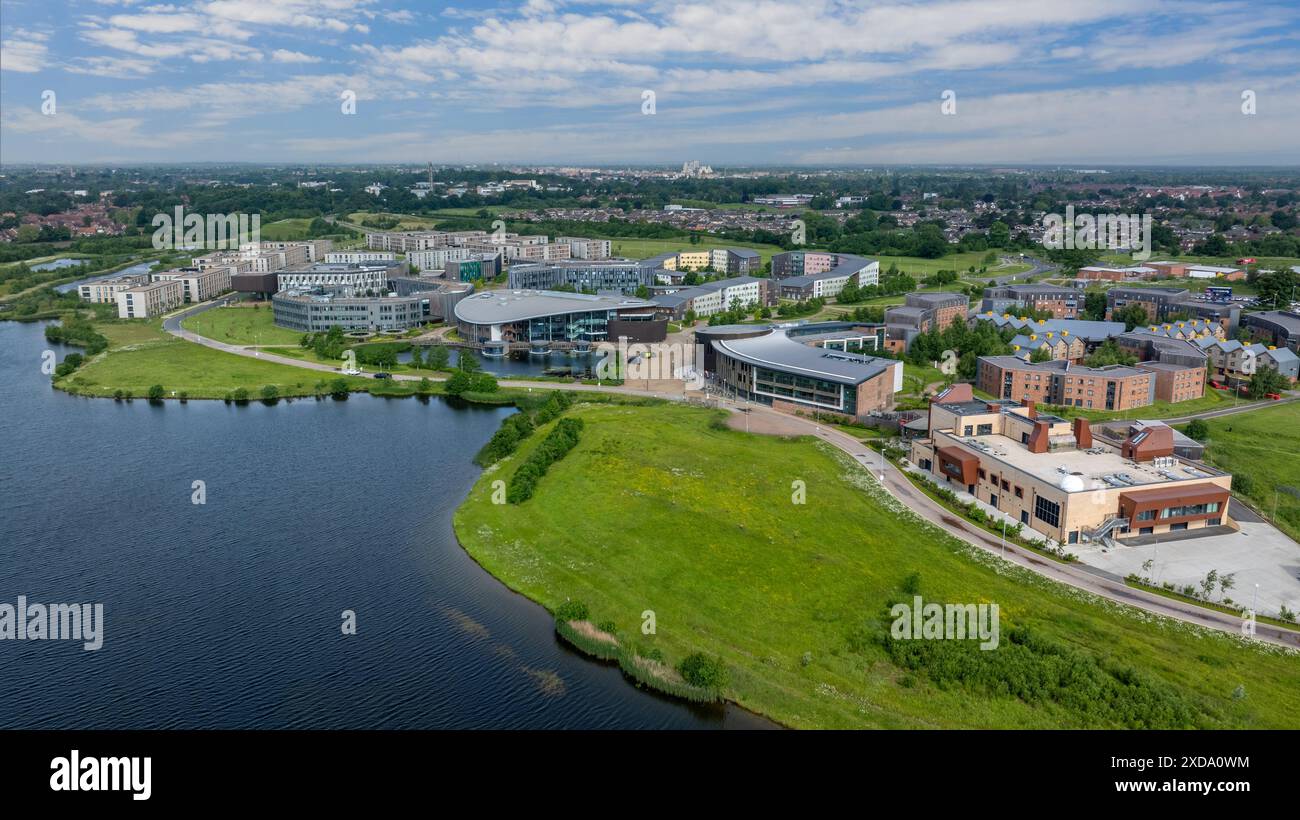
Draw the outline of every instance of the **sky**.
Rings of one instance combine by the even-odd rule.
[[[811,0],[647,0],[430,3],[411,0],[173,0],[0,0],[0,163],[52,162],[503,163],[583,165],[664,164],[857,166],[897,164],[1263,165],[1300,164],[1300,5],[1293,2],[1170,2],[1166,0],[901,0],[842,2]]]

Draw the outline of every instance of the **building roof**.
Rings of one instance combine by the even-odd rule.
[[[1055,360],[1039,363],[1029,363],[1015,356],[980,356],[980,362],[988,362],[1002,368],[1025,369],[1036,370],[1045,372],[1054,371],[1085,376],[1098,376],[1120,378],[1137,375],[1148,375],[1137,369],[1123,365],[1108,365],[1096,368],[1074,364],[1066,360]]]
[[[715,350],[754,365],[803,374],[839,384],[856,385],[881,374],[897,362],[890,360],[825,349],[804,344],[789,338],[783,329],[775,329],[770,333],[749,338],[713,340],[712,344]]]
[[[627,297],[530,290],[498,290],[483,293],[463,299],[455,305],[454,312],[458,319],[475,324],[499,324],[558,314],[616,310],[624,308],[653,308],[654,302]]]

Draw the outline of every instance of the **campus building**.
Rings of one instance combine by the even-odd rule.
[[[815,298],[829,298],[838,294],[850,281],[862,287],[879,283],[879,261],[854,255],[817,251],[790,251],[772,256],[772,277],[778,280],[779,294],[781,298],[800,300]]]
[[[1300,312],[1289,310],[1273,310],[1254,313],[1243,314],[1240,318],[1240,324],[1250,335],[1253,340],[1280,347],[1285,347],[1300,353]]]
[[[1300,357],[1289,348],[1268,346],[1257,343],[1247,344],[1234,339],[1217,339],[1206,337],[1195,342],[1208,357],[1210,378],[1232,385],[1248,382],[1258,369],[1264,367],[1276,369],[1285,378],[1294,383],[1300,374]]]
[[[181,282],[174,279],[160,279],[118,291],[115,295],[119,318],[145,318],[160,315],[184,304],[184,292]]]
[[[194,268],[184,268],[151,273],[150,277],[151,281],[169,280],[178,282],[182,288],[182,301],[186,303],[194,303],[206,301],[230,290],[232,277],[230,268],[222,266],[202,269]]]
[[[508,287],[513,290],[552,290],[557,288],[570,287],[579,292],[592,293],[611,292],[634,294],[640,287],[653,285],[653,267],[642,261],[623,259],[589,261],[583,260],[571,260],[562,262],[522,263],[512,265],[509,270]]]
[[[95,303],[113,304],[117,302],[116,293],[147,283],[150,279],[146,273],[141,275],[128,275],[93,281],[80,285],[78,292],[80,297],[83,301]]]
[[[746,276],[704,282],[699,286],[688,287],[654,296],[652,300],[657,306],[660,314],[675,321],[680,321],[692,310],[697,318],[704,318],[735,307],[770,305],[770,279]]]
[[[374,262],[391,262],[396,261],[396,253],[391,251],[356,250],[358,251],[333,251],[325,254],[323,261],[327,263],[340,264],[360,264]]]
[[[325,332],[336,325],[346,332],[400,331],[438,320],[433,308],[434,302],[427,294],[369,296],[345,286],[334,285],[282,290],[271,298],[275,324],[281,327],[304,332]]]
[[[701,329],[696,335],[697,343],[707,345],[704,361],[705,375],[723,391],[788,412],[830,413],[861,422],[873,413],[894,408],[896,393],[902,389],[903,362],[838,350],[827,335],[846,337],[848,328],[827,328],[817,323],[791,328],[740,326]],[[864,339],[868,334],[857,334]]]
[[[925,293],[913,292],[906,295],[904,305],[887,308],[884,315],[888,338],[896,344],[890,346],[896,350],[906,350],[917,335],[933,330],[942,331],[954,322],[965,320],[969,307],[969,297],[960,293],[936,292]]]
[[[1134,305],[1141,307],[1146,313],[1149,322],[1163,323],[1183,318],[1197,319],[1218,323],[1228,335],[1234,333],[1240,317],[1240,308],[1234,305],[1196,301],[1187,289],[1159,288],[1126,288],[1118,287],[1107,290],[1107,319],[1113,319],[1116,311]]]
[[[666,337],[667,321],[656,316],[654,303],[634,298],[536,290],[499,290],[476,294],[457,302],[453,311],[461,339],[489,354],[504,354],[514,345],[539,353],[554,349],[586,349],[596,343],[625,337],[634,342],[662,342]]]
[[[1048,311],[1056,319],[1076,319],[1082,310],[1084,299],[1084,293],[1073,289],[1049,285],[1029,284],[999,286],[985,289],[979,312],[998,314],[1018,314],[1026,309],[1036,311]]]
[[[1158,395],[1156,374],[1152,370],[1120,365],[1111,365],[1095,368],[1077,365],[1065,360],[1032,363],[1013,356],[986,356],[978,359],[977,386],[984,392],[1002,399],[1099,410],[1122,411],[1149,405],[1158,400],[1174,401],[1173,393]],[[1188,379],[1204,382],[1205,368],[1170,363],[1170,367],[1179,367],[1194,373],[1177,381],[1180,386],[1186,384]]]
[[[342,287],[357,292],[369,290],[377,292],[385,290],[389,276],[404,275],[408,269],[406,263],[392,262],[380,262],[356,264],[326,263],[322,262],[295,269],[277,272],[277,290],[300,290],[321,287]]]
[[[962,397],[958,400],[939,399],[931,404],[929,436],[911,441],[910,461],[957,492],[968,494],[1044,536],[1064,545],[1093,541],[1122,540],[1215,528],[1230,531],[1234,526],[1229,515],[1231,475],[1176,455],[1173,429],[1157,422],[1145,423],[1116,444],[1093,435],[1087,419],[1077,418],[1072,421],[1038,411],[1034,402],[988,401]]]

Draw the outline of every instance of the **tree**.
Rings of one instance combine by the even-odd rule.
[[[465,373],[470,374],[481,371],[482,367],[477,358],[470,352],[462,352],[458,359],[458,369]]]
[[[1211,570],[1200,583],[1200,586],[1205,598],[1208,599],[1217,585],[1218,577],[1217,570]]]
[[[1104,320],[1107,307],[1106,295],[1102,292],[1090,292],[1085,295],[1084,314],[1084,318],[1089,320],[1098,321]]]
[[[1189,437],[1198,441],[1205,441],[1209,435],[1209,428],[1205,421],[1201,419],[1193,419],[1185,428],[1184,433]]]
[[[1257,291],[1260,305],[1271,309],[1285,309],[1300,293],[1300,275],[1288,268],[1260,273],[1255,280],[1254,285]]]
[[[1032,351],[1030,358],[1030,363],[1041,363],[1051,361],[1053,355],[1047,346],[1041,346]]]
[[[411,358],[409,365],[412,369],[422,369],[424,365],[421,348],[417,345],[412,347]]]
[[[1122,350],[1113,339],[1107,339],[1089,356],[1085,360],[1085,364],[1090,367],[1102,367],[1110,365],[1133,365],[1136,361],[1136,357]]]
[[[728,678],[727,670],[720,658],[708,656],[697,652],[686,657],[678,666],[678,671],[687,682],[694,686],[714,690],[720,689],[726,685]]]
[[[162,385],[158,384],[154,384],[148,388],[147,394],[147,398],[152,402],[160,401],[164,396],[165,391]]]
[[[331,397],[337,400],[346,400],[350,392],[349,384],[347,380],[340,377],[330,382],[329,389]]]
[[[472,389],[472,380],[470,374],[463,370],[457,368],[445,383],[445,391],[448,395],[459,396]]]
[[[1262,398],[1266,395],[1272,393],[1277,394],[1289,387],[1289,381],[1278,372],[1276,368],[1265,366],[1257,368],[1250,380],[1248,387],[1248,393],[1251,398]]]
[[[1220,599],[1227,592],[1235,586],[1235,573],[1226,573],[1219,579]]]
[[[269,404],[275,403],[279,397],[279,391],[277,386],[273,384],[268,384],[261,388],[260,394],[263,401]]]
[[[1126,328],[1126,332],[1131,331],[1138,326],[1144,326],[1148,324],[1150,320],[1149,315],[1145,309],[1139,305],[1135,304],[1131,304],[1118,309],[1113,312],[1113,320],[1119,322],[1124,322]]]
[[[439,345],[431,348],[428,353],[426,360],[426,365],[427,369],[438,371],[446,371],[449,367],[450,357],[450,353],[447,347]]]

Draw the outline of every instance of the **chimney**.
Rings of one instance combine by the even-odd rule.
[[[1089,422],[1086,418],[1076,417],[1073,421],[1073,431],[1076,442],[1076,446],[1080,449],[1086,449],[1092,447],[1093,443]]]
[[[1026,416],[1031,419],[1037,419],[1036,404],[1035,400],[1029,399],[1025,399],[1021,402],[1027,411]]]
[[[1027,447],[1030,452],[1040,454],[1049,452],[1050,436],[1050,424],[1046,421],[1035,421],[1033,430],[1028,441]]]

